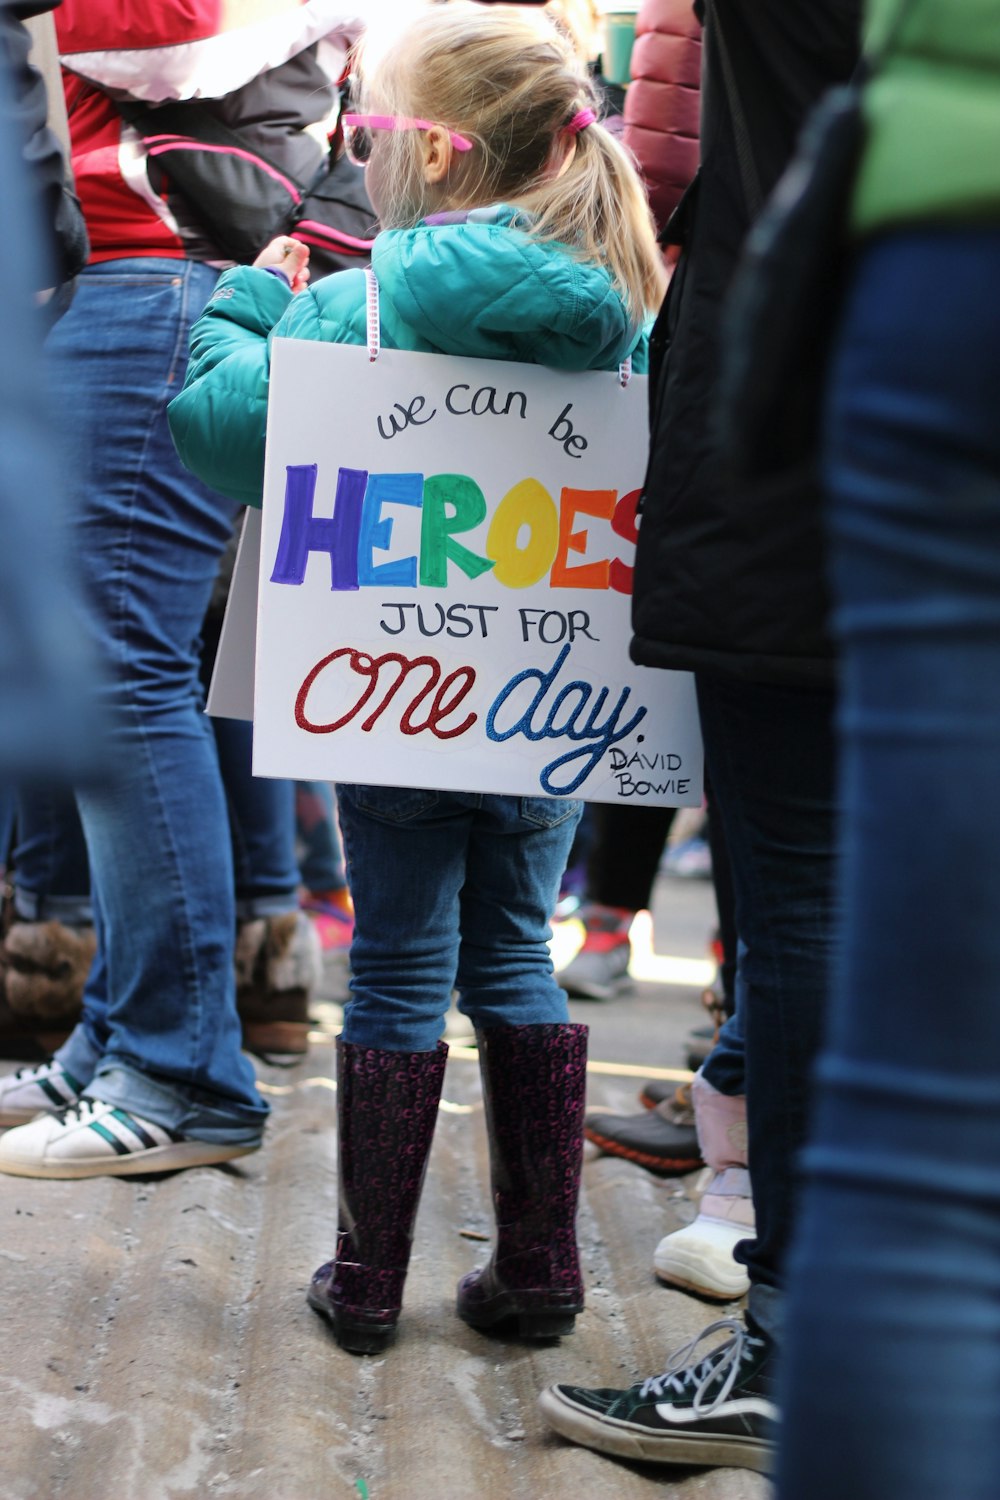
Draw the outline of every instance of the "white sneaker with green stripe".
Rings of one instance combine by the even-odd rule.
[[[258,1150],[258,1145],[237,1145],[208,1142],[187,1137],[104,1102],[86,1097],[55,1114],[41,1115],[0,1137],[0,1172],[26,1177],[72,1179],[111,1175],[122,1176],[170,1171],[193,1166],[220,1163]]]
[[[0,1078],[0,1126],[20,1125],[31,1120],[40,1113],[59,1111],[77,1102],[83,1092],[84,1085],[71,1076],[60,1063],[53,1059],[42,1063],[19,1068],[13,1074]]]

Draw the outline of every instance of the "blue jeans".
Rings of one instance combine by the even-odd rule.
[[[241,921],[276,915],[296,908],[298,876],[294,844],[293,783],[288,780],[252,777],[252,724],[242,721],[214,717],[211,721],[226,796],[233,853],[237,919]],[[18,795],[14,903],[17,916],[28,921],[56,920],[70,924],[91,923],[90,874],[86,843],[73,795],[60,789],[33,786]]]
[[[253,777],[251,769],[253,725],[247,721],[215,718],[212,722],[228,806],[233,849],[237,920],[244,921],[277,915],[298,908],[298,870],[295,854],[294,784],[290,779]]]
[[[201,1139],[249,1144],[258,1140],[269,1108],[257,1093],[252,1066],[241,1052],[233,967],[234,917],[233,872],[225,801],[211,726],[202,713],[198,669],[199,631],[234,516],[235,505],[199,483],[178,461],[166,424],[166,404],[184,380],[189,330],[215,284],[216,273],[204,265],[176,260],[140,259],[100,263],[82,273],[73,304],[50,336],[54,406],[67,429],[81,483],[75,499],[74,547],[97,618],[104,678],[100,690],[117,756],[107,782],[79,789],[77,799],[90,859],[98,955],[85,990],[83,1019],[58,1056],[95,1097]]]
[[[453,988],[459,992],[459,1009],[478,1026],[567,1023],[567,998],[554,979],[549,948],[550,920],[582,807],[576,800],[461,793],[340,784],[337,789],[349,882],[356,910],[351,954],[351,999],[345,1011],[344,1040],[365,1047],[405,1051],[432,1051],[442,1034]]]
[[[1000,590],[1000,227],[900,232],[873,242],[856,265],[833,368],[825,451],[837,629],[844,665],[841,709],[845,949],[834,988],[830,1033],[821,1059],[800,1226],[792,1256],[781,1495],[812,1500],[996,1500],[1000,1489]]]
[[[707,771],[730,857],[739,946],[737,964],[738,1017],[744,1033],[750,1174],[756,1215],[756,1238],[742,1242],[736,1255],[747,1267],[751,1282],[750,1309],[772,1335],[780,1336],[785,1254],[795,1211],[794,1162],[805,1133],[810,1068],[819,1043],[835,937],[834,841],[835,833],[833,691],[791,688],[699,673],[697,687]]]
[[[14,848],[14,910],[18,918],[29,921],[59,921],[69,925],[91,924],[93,919],[89,862],[85,838],[72,791],[57,786],[41,787],[37,785],[19,790],[16,801],[16,836]]]
[[[336,890],[344,886],[346,879],[333,788],[330,783],[319,781],[295,782],[294,786],[296,830],[299,847],[299,875],[305,890],[315,893]]]
[[[52,234],[43,234],[40,181],[30,182],[33,166],[23,138],[23,103],[18,103],[5,47],[0,77],[0,200],[6,225],[17,228],[18,250],[5,267],[0,288],[0,326],[4,346],[0,362],[0,755],[0,776],[7,787],[23,776],[67,778],[100,769],[102,753],[93,712],[88,647],[93,643],[81,615],[72,550],[65,535],[71,513],[58,443],[63,413],[54,403],[43,370],[42,337],[49,312],[35,307],[35,288],[55,281]],[[58,292],[48,309],[62,302]]]
[[[747,955],[741,942],[737,947],[734,1011],[721,1026],[716,1042],[701,1068],[702,1075],[716,1090],[730,1097],[744,1095],[746,1091],[746,1043],[744,1025],[747,1001],[745,979],[741,980],[739,972],[741,964],[745,976],[747,965]]]

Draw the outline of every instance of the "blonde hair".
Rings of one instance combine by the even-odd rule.
[[[586,61],[590,61],[599,51],[600,14],[595,0],[548,0],[544,7],[546,13],[569,37],[579,55]]]
[[[583,108],[600,109],[584,60],[544,13],[458,1],[427,7],[377,58],[360,53],[361,111],[426,118],[470,139],[474,149],[452,154],[444,203],[424,183],[420,142],[412,132],[387,133],[380,142],[380,219],[385,228],[411,227],[434,208],[471,208],[503,201],[526,211],[525,229],[534,239],[559,242],[578,256],[606,267],[635,325],[659,305],[666,282],[645,190],[629,155],[598,122],[577,132],[571,158],[556,176],[551,159],[560,133]]]

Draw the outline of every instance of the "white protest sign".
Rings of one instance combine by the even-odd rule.
[[[257,628],[254,774],[527,795],[567,795],[631,805],[698,805],[702,796],[701,747],[693,682],[689,675],[635,667],[628,659],[636,503],[644,472],[647,437],[645,380],[636,376],[623,388],[615,372],[568,374],[529,365],[383,350],[373,363],[364,348],[277,339],[272,352]]]

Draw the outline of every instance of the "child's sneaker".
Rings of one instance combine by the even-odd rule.
[[[0,1127],[19,1126],[33,1119],[41,1112],[55,1112],[77,1103],[85,1086],[72,1077],[55,1059],[19,1068],[13,1073],[0,1079]]]
[[[692,1223],[664,1237],[654,1251],[654,1272],[665,1283],[712,1300],[731,1301],[743,1296],[749,1291],[749,1278],[745,1267],[734,1260],[733,1253],[740,1241],[753,1238],[755,1233],[755,1215],[747,1168],[729,1167],[715,1174],[702,1197],[698,1214]]]
[[[570,996],[596,1000],[613,999],[630,985],[629,966],[632,954],[629,933],[635,912],[588,902],[577,914],[585,933],[583,944],[571,961],[556,974],[557,982]]]
[[[710,846],[703,837],[692,837],[669,847],[664,856],[659,868],[666,874],[685,879],[712,879],[712,864]]]
[[[0,1137],[0,1172],[32,1178],[75,1179],[107,1175],[114,1176],[141,1175],[223,1162],[256,1150],[260,1144],[240,1145],[208,1142],[189,1138],[106,1103],[83,1095],[78,1102],[54,1115],[42,1115]]]

